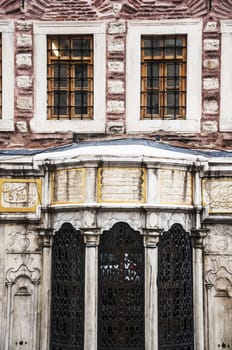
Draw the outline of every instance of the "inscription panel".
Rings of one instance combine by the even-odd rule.
[[[224,214],[232,212],[232,178],[214,178],[208,179],[203,180],[203,205],[208,208],[209,213],[216,214]]]
[[[0,192],[1,196],[0,209],[1,212],[32,212],[36,211],[37,205],[41,204],[41,179],[0,179]]]
[[[98,170],[98,202],[111,203],[111,202],[126,203],[141,203],[145,202],[146,198],[146,170],[142,168],[109,168],[105,167]]]
[[[86,170],[82,168],[72,168],[68,169],[60,169],[55,171],[52,175],[52,204],[67,204],[65,203],[74,204],[83,203],[85,200],[85,192],[86,174]]]
[[[190,172],[182,170],[170,169],[159,169],[159,192],[160,190],[159,200],[160,204],[165,204],[192,205],[192,176]]]

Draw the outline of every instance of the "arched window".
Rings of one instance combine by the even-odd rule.
[[[191,240],[187,232],[178,224],[174,224],[169,231],[165,232],[160,238],[158,254],[158,318],[159,340],[159,350],[194,350],[193,314],[193,284],[192,261],[192,249]]]
[[[101,237],[99,249],[98,282],[98,350],[128,349],[139,350],[144,350],[144,249],[142,236],[137,232],[132,229],[125,223],[116,223],[110,231],[105,231]]]
[[[52,295],[51,318],[51,350],[83,350],[84,346],[84,262],[85,254],[83,238],[79,231],[75,230],[71,224],[65,223],[57,233],[54,238],[52,261]]]

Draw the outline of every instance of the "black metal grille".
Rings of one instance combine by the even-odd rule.
[[[99,266],[98,271],[99,275],[98,292],[98,307],[99,311],[98,324],[98,350],[144,350],[144,255],[143,240],[139,233],[133,230],[125,223],[118,223],[109,231],[104,232],[100,242],[99,251]]]
[[[93,116],[93,36],[89,35],[70,35],[68,36],[60,35],[58,36],[48,36],[48,68],[47,72],[48,80],[47,87],[48,85],[48,117],[52,119],[91,119]]]
[[[54,240],[52,259],[52,296],[51,319],[51,350],[83,350],[84,346],[84,261],[85,255],[83,239],[79,231],[76,231],[71,224],[65,223],[56,234]]]
[[[174,224],[171,228],[160,237],[158,259],[159,264],[158,269],[158,317],[159,339],[159,350],[194,350],[193,316],[193,287],[192,264],[192,249],[191,240],[187,232],[178,224]]]
[[[2,38],[0,33],[0,118],[2,118]]]
[[[170,35],[154,36],[142,36],[141,57],[141,119],[181,119],[185,118],[186,112],[186,62],[187,38],[183,35]]]

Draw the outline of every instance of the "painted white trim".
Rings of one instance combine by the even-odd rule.
[[[231,61],[232,53],[232,20],[228,20],[224,21],[221,21],[221,104],[220,127],[220,131],[232,131],[232,121],[231,102],[232,80],[232,59]]]
[[[0,131],[14,131],[14,27],[13,22],[5,20],[0,20],[0,32],[2,36],[2,117],[0,120]]]
[[[127,58],[127,132],[151,132],[161,130],[179,132],[200,132],[201,106],[201,71],[202,49],[202,21],[199,19],[183,20],[147,21],[133,21],[128,23]],[[185,120],[140,120],[140,58],[141,36],[148,34],[152,35],[169,34],[187,34],[187,111]]]
[[[105,59],[106,55],[105,40],[105,24],[102,22],[88,22],[34,22],[34,54],[35,76],[34,86],[35,98],[35,112],[34,117],[31,121],[31,127],[34,132],[52,133],[53,132],[66,132],[70,131],[80,133],[87,133],[92,132],[97,133],[105,131],[105,84],[106,68]],[[93,120],[47,120],[47,58],[46,37],[50,34],[94,34],[94,111]]]

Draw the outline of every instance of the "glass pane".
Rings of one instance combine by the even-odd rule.
[[[180,64],[178,63],[168,63],[167,66],[167,86],[170,87],[178,87],[179,85],[179,72]]]
[[[75,67],[75,87],[80,87],[87,88],[88,86],[88,64],[76,64]]]
[[[159,70],[160,64],[155,62],[149,62],[147,65],[147,88],[158,88],[159,86]]]
[[[152,37],[154,38],[145,38],[143,41],[144,49],[144,53],[145,57],[148,56],[156,57],[157,56],[161,56],[161,50],[162,42],[160,38]]]
[[[83,57],[88,57],[92,54],[91,53],[90,39],[82,38],[76,38],[72,40],[72,56]]]
[[[75,114],[87,114],[88,112],[87,103],[87,99],[88,95],[87,91],[76,91],[75,94]]]
[[[179,91],[174,91],[170,92],[167,92],[167,114],[170,115],[174,115],[178,114],[179,98]]]
[[[69,44],[69,40],[67,39],[59,39],[59,45],[61,56],[69,56],[69,48],[70,50]]]
[[[64,115],[68,114],[68,110],[67,105],[68,105],[68,101],[67,97],[68,97],[67,91],[54,91],[54,114],[63,115]]]
[[[68,66],[67,64],[59,63],[55,63],[54,66],[54,86],[57,87],[67,87],[68,81]]]
[[[60,55],[59,49],[58,40],[54,39],[52,40],[51,41],[51,50],[50,55],[54,57],[55,55],[55,57],[59,57]]]
[[[147,92],[147,113],[150,114],[158,114],[159,112],[159,92],[153,91],[155,92]]]

